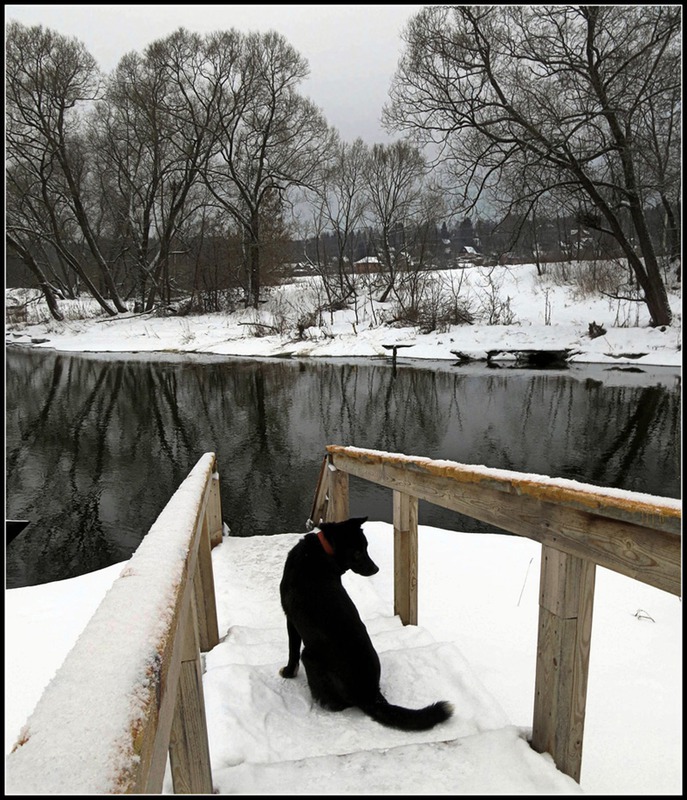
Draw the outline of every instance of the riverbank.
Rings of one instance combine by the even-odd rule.
[[[461,282],[460,298],[475,310],[475,322],[421,334],[417,327],[390,326],[383,321],[393,317],[393,306],[362,297],[355,307],[332,313],[315,311],[323,293],[315,278],[271,288],[266,303],[259,309],[192,315],[123,314],[113,318],[93,315],[99,312],[87,301],[60,301],[67,319],[61,323],[49,318],[40,301],[32,304],[27,320],[6,325],[6,343],[68,352],[209,354],[243,357],[389,357],[396,346],[398,357],[416,360],[487,361],[509,361],[530,350],[562,353],[569,363],[680,367],[681,363],[681,295],[677,290],[669,293],[674,322],[670,327],[650,328],[644,304],[600,296],[582,296],[578,287],[557,281],[553,275],[538,276],[535,265],[522,265],[500,269],[496,281],[492,271],[477,267],[440,273],[447,288]],[[6,292],[6,302],[22,300],[27,296],[13,290]],[[591,323],[605,331],[591,339]],[[298,321],[309,315],[314,324],[304,327]]]

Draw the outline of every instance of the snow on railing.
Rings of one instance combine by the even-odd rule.
[[[199,650],[207,651],[219,642],[210,546],[221,541],[222,529],[219,481],[214,453],[205,453],[173,495],[101,603],[38,702],[6,762],[5,788],[8,794],[98,794],[161,791],[169,751],[174,792],[212,793],[212,787]]]

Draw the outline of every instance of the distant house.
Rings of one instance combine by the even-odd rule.
[[[295,277],[301,276],[312,275],[315,270],[313,265],[308,262],[297,262],[287,265],[285,265],[287,273]]]
[[[476,249],[474,246],[464,245],[459,248],[456,258],[457,264],[459,266],[464,266],[469,264],[476,265],[482,265],[482,256]]]
[[[354,272],[360,274],[372,273],[380,271],[381,267],[381,263],[376,256],[367,256],[353,263]]]
[[[565,257],[570,258],[593,257],[596,253],[596,247],[594,239],[586,229],[583,228],[579,229],[570,229],[568,241],[562,241],[558,243],[561,251]]]

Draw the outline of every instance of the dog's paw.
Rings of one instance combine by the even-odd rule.
[[[298,665],[292,669],[287,665],[279,670],[280,675],[285,678],[294,678],[298,673]]]

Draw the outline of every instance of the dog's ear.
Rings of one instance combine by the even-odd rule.
[[[360,517],[352,518],[351,517],[350,522],[359,525],[357,526],[362,526],[363,523],[367,521],[368,517],[366,516],[364,517]]]

